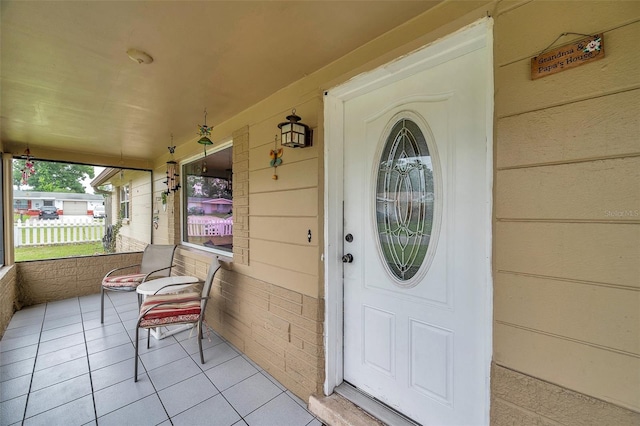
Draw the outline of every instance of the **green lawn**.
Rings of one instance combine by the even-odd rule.
[[[21,261],[51,259],[84,256],[90,256],[96,254],[104,254],[104,249],[101,241],[92,243],[53,245],[39,246],[19,247],[15,248],[15,262]]]

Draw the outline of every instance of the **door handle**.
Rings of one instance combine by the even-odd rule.
[[[348,253],[342,256],[342,262],[345,263],[351,263],[353,262],[353,258],[352,254]]]

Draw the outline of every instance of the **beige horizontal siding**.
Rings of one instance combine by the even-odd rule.
[[[640,369],[640,357],[611,351],[565,339],[560,337],[502,324],[497,322],[494,327],[494,361],[500,365],[506,365],[510,368],[558,385],[590,395],[596,395],[601,399],[640,412],[640,384],[637,373]]]
[[[640,18],[640,10],[636,1],[620,1],[616,0],[604,1],[534,1],[519,0],[500,2],[496,15],[498,15],[498,23],[495,27],[496,46],[495,51],[495,63],[499,65],[507,64],[521,59],[535,56],[553,42],[558,35],[567,32],[577,32],[588,34],[609,30],[634,20]],[[572,35],[558,41],[558,46],[581,36],[577,35]]]
[[[501,170],[497,172],[496,183],[496,214],[497,218],[582,220],[605,221],[634,221],[640,224],[640,156],[626,158],[602,160],[570,164]]]
[[[496,364],[492,377],[492,424],[633,424],[634,417],[599,400],[637,410],[640,406],[640,261],[640,78],[640,56],[635,46],[640,38],[640,3],[619,1],[532,1],[503,1],[496,4],[494,37],[496,145],[494,256],[494,360]],[[604,59],[536,80],[530,78],[530,59],[555,41],[554,48],[583,37],[572,33],[555,40],[566,31],[587,34],[604,33]],[[523,373],[495,374],[503,366]],[[597,405],[597,416],[589,415]],[[562,387],[584,394],[573,394]]]
[[[304,148],[295,148],[283,147],[282,165],[277,168],[279,173],[282,167],[295,164],[309,160],[318,161],[318,157],[322,155],[322,150],[318,143],[313,146]],[[250,171],[263,170],[274,170],[270,165],[271,158],[269,154],[274,148],[273,135],[271,143],[251,149],[249,153],[249,159]],[[279,141],[276,148],[282,148]]]
[[[636,89],[561,106],[500,119],[497,125],[497,168],[501,168],[572,161],[630,155],[640,155],[640,90]]]
[[[301,188],[316,187],[321,176],[318,175],[318,158],[312,158],[304,161],[285,163],[278,167],[277,170],[271,167],[250,172],[250,189],[251,193],[282,191]],[[263,160],[265,165],[269,165],[269,158],[267,154]],[[277,180],[271,179],[274,174],[279,175]],[[285,148],[287,151],[293,148]]]
[[[537,52],[524,52],[526,58],[508,65],[497,67],[495,71],[496,81],[496,105],[495,112],[498,117],[504,117],[586,99],[633,88],[639,87],[638,72],[640,65],[640,56],[636,54],[627,54],[623,52],[631,52],[637,48],[637,42],[640,38],[640,21],[613,30],[605,34],[605,49],[606,55],[604,59],[533,81],[530,78],[530,58]],[[554,35],[550,34],[549,38],[553,41]]]
[[[275,135],[279,134],[278,123],[283,122],[292,110],[285,110],[249,126],[248,149],[243,169],[248,183],[244,194],[247,198],[248,213],[245,231],[248,238],[244,247],[234,246],[234,257],[237,250],[241,250],[247,257],[246,267],[238,268],[236,278],[245,277],[276,285],[270,289],[280,288],[296,292],[301,295],[316,297],[320,294],[319,215],[319,156],[323,150],[320,143],[306,149],[283,148],[283,164],[276,169],[270,167],[270,151],[275,148],[281,148],[280,143],[274,144]],[[304,123],[312,127],[317,126],[322,108],[321,97],[315,96],[296,105],[296,113],[302,117]],[[245,339],[247,334],[255,334],[256,330],[233,323],[234,333],[240,339]],[[239,314],[247,307],[229,305],[224,310],[224,315]],[[308,230],[312,230],[312,243],[307,242]],[[285,362],[284,353],[278,353],[281,363]],[[253,340],[250,347],[259,343]],[[271,179],[277,173],[278,179]]]
[[[317,218],[309,217],[290,217],[286,218],[280,217],[262,217],[254,216],[250,218],[249,224],[252,238],[286,243],[318,246],[320,241],[320,236],[318,232],[318,222]],[[307,235],[310,229],[312,237],[311,243],[308,242]]]
[[[271,216],[292,217],[317,216],[319,212],[318,209],[318,188],[308,188],[295,190],[270,193],[263,193],[251,194],[249,198],[250,212],[251,216]]]
[[[590,284],[505,273],[499,273],[495,275],[494,288],[494,319],[499,322],[541,331],[595,345],[640,356],[640,291],[628,289],[613,288]]]
[[[289,244],[255,239],[251,239],[250,261],[257,261],[275,266],[283,269],[287,269],[308,274],[316,274],[318,270],[319,254],[319,250],[318,246]]]
[[[592,282],[640,289],[640,226],[631,224],[561,223],[531,222],[506,222],[500,221],[496,224],[495,235],[495,268],[497,272],[511,272]]]

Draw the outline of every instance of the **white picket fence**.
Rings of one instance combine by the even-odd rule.
[[[189,236],[221,236],[232,235],[233,222],[233,218],[224,219],[220,219],[208,217],[189,216],[187,227]]]
[[[14,230],[14,247],[27,246],[82,243],[87,242],[97,242],[102,240],[105,230],[104,219],[97,220],[87,217],[75,217],[73,218],[62,218],[51,220],[28,219],[23,222],[19,220],[15,223]]]

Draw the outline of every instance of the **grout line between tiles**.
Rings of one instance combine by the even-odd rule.
[[[89,351],[86,337],[85,333],[84,316],[82,312],[82,308],[79,299],[78,302],[81,311],[80,316],[81,321],[80,322],[82,327],[83,339],[85,347],[86,359],[88,369],[88,373],[90,382],[92,403],[93,404],[94,420],[97,424],[97,411],[95,399],[95,392],[93,382],[93,378],[91,373],[92,371],[91,365],[89,359]]]
[[[242,421],[246,422],[244,418],[225,396],[222,391],[219,391],[219,394],[225,401],[238,415]],[[216,389],[218,389],[213,382],[209,376],[203,371],[204,376],[211,382]]]
[[[134,361],[140,364],[137,365],[142,365],[142,368],[148,379],[154,391],[150,396],[155,394],[160,403],[164,410],[168,420],[173,426],[173,423],[163,402],[159,395],[158,390],[152,380],[146,367],[142,362],[139,354],[135,355],[135,347],[139,342],[139,340],[134,342],[132,337],[129,333],[119,313],[115,307],[115,303],[111,299],[111,297],[107,294],[112,305],[113,305],[117,315],[129,339],[134,346]],[[148,338],[151,337],[149,333]],[[136,336],[135,332],[133,336]],[[165,421],[158,423],[160,424]],[[122,409],[123,407],[118,408]],[[135,359],[136,357],[139,359]],[[131,402],[133,403],[137,401]],[[97,423],[97,416],[96,421]],[[137,332],[137,326],[136,329]]]
[[[281,385],[276,384],[275,379],[251,360],[228,341],[211,329],[211,332],[221,340],[219,344],[224,343],[228,345],[241,357],[258,370],[250,376],[236,383],[227,390],[253,377],[258,373],[269,380],[273,385],[277,387],[278,391],[274,396],[243,416],[238,411],[218,388],[202,367],[196,362],[201,371],[195,375],[180,381],[187,380],[197,376],[203,374],[206,378],[214,387],[218,393],[194,406],[174,415],[173,418],[186,412],[220,394],[223,399],[232,409],[242,421],[246,423],[246,418],[250,415],[284,394],[297,405],[310,414],[312,418],[307,425],[318,419],[288,393],[286,388],[283,390]],[[88,330],[85,327],[85,315],[89,312],[82,312],[81,308],[80,317],[80,322],[82,329],[84,346],[86,353],[85,357],[89,371],[89,376],[93,406],[94,419],[90,423],[98,423],[97,409],[96,405],[93,378],[91,374],[93,370],[89,360],[89,351],[87,338],[85,334]],[[21,422],[23,423],[26,418],[27,409],[32,388],[37,359],[39,354],[41,343],[41,337],[44,327],[46,315],[49,305],[45,303],[45,312],[40,327],[40,335],[38,339],[36,351],[36,357],[32,368],[27,397]],[[138,359],[142,367],[141,372],[146,375],[149,380],[154,392],[147,396],[155,395],[160,402],[166,415],[169,424],[173,425],[173,421],[159,395],[159,391],[153,382],[145,365]],[[124,328],[130,342],[135,345],[135,334],[130,334],[127,329],[124,322],[116,310],[118,321]],[[193,359],[192,355],[182,346],[182,342],[175,337],[171,336],[187,354],[185,358]],[[114,412],[132,404],[138,401],[132,401],[129,403],[113,411]],[[236,357],[218,364],[216,367],[227,363]],[[116,305],[109,296],[109,300],[114,308]],[[161,350],[165,347],[159,347],[155,350]],[[80,304],[80,300],[76,298],[77,303]],[[45,413],[57,406],[43,412]]]
[[[35,356],[32,368],[27,394],[22,418],[20,422],[23,424],[26,416],[27,409],[29,402],[29,398],[31,394],[31,390],[33,381],[33,377],[35,373],[35,370],[38,358],[38,354],[40,347],[40,343],[42,335],[44,325],[44,321],[46,317],[47,303],[45,306],[40,329],[40,333],[38,337],[37,347]]]
[[[281,391],[278,387],[278,389],[280,392],[272,398],[267,401],[250,412],[245,415],[247,416],[242,417],[243,419],[251,414],[256,411],[263,407],[275,399],[282,395],[286,391]]]

